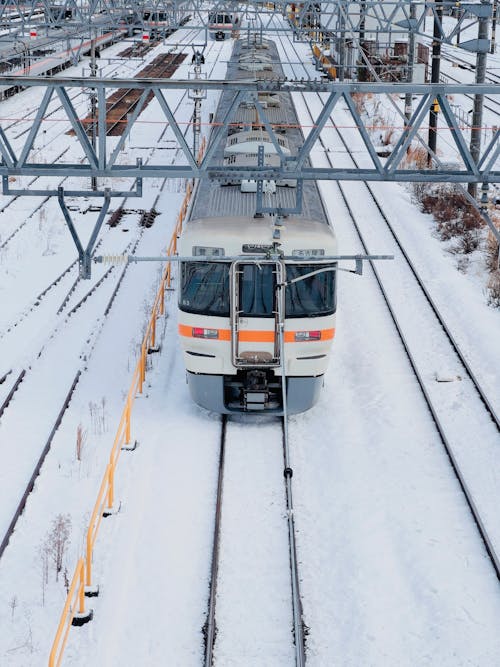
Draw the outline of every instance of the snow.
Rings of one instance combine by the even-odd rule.
[[[500,599],[497,580],[369,267],[362,278],[340,273],[338,323],[331,363],[318,406],[290,420],[297,543],[309,665],[491,667],[498,663]],[[24,512],[0,562],[0,664],[15,667],[45,663],[66,596],[63,571],[56,583],[52,566],[46,586],[40,549],[57,514],[69,514],[73,530],[63,569],[69,578],[83,549],[86,526],[100,484],[162,267],[149,263],[130,264],[107,319],[102,314],[122,268],[118,266],[101,288],[70,317],[70,311],[107,268],[95,265],[91,283],[79,283],[60,316],[55,314],[76,277],[76,266],[40,301],[36,296],[74,260],[74,249],[55,200],[2,198],[0,202],[0,246],[19,229],[0,251],[0,376],[13,369],[0,389],[2,401],[21,368],[29,370],[0,423],[1,487],[0,523],[4,531],[76,371],[83,373]],[[148,356],[149,371],[144,394],[135,400],[131,432],[139,447],[121,454],[116,481],[115,513],[101,524],[93,562],[94,582],[99,585],[100,596],[86,600],[95,613],[92,623],[70,630],[64,665],[199,665],[203,658],[203,625],[206,620],[221,418],[198,409],[189,398],[176,331],[175,293],[168,292],[166,314],[159,324],[160,353]],[[293,663],[292,627],[281,435],[276,420],[232,420],[228,426],[217,609],[216,665],[283,665]],[[464,379],[440,384],[434,378],[463,375],[410,279],[400,254],[382,224],[363,184],[342,184],[372,252],[395,253],[395,260],[377,265],[428,388],[435,401],[498,550],[498,435]],[[498,411],[500,392],[498,353],[499,312],[485,306],[483,261],[475,255],[466,274],[456,270],[456,260],[433,235],[433,221],[414,206],[409,189],[385,183],[370,186]],[[155,201],[160,214],[151,228],[139,233],[137,213],[128,213],[117,228],[102,227],[100,252],[117,254],[138,240],[138,255],[159,255],[167,245],[184,192],[182,183],[157,180],[146,184],[142,198],[128,200],[126,208],[149,210]],[[126,159],[179,160],[172,134],[152,101],[127,141]],[[362,251],[336,183],[323,183],[320,188],[344,254]],[[74,140],[63,132],[63,123],[52,122],[37,140],[49,159],[67,148],[74,158]],[[308,48],[280,36],[277,47],[293,61],[297,76],[315,75]],[[223,78],[232,43],[210,43],[206,67],[214,78]],[[15,118],[36,108],[39,98],[25,92],[2,103],[2,118]],[[96,213],[83,213],[90,203],[74,201],[73,215],[84,240],[90,234]],[[174,34],[142,63],[108,64],[107,74],[140,69],[179,38]],[[331,127],[321,134],[338,163],[351,164]],[[192,106],[179,91],[167,99],[181,121],[189,122]],[[87,433],[81,462],[75,456],[76,430],[80,423]],[[365,159],[357,132],[343,129],[360,162]],[[312,124],[301,96],[293,96],[303,126]],[[203,103],[204,123],[218,102],[214,92]],[[350,117],[339,106],[333,115],[337,125],[350,125]],[[317,144],[312,154],[313,164],[326,165],[324,150]],[[187,77],[191,52],[175,76]],[[125,47],[120,43],[105,52],[114,55]],[[322,101],[310,96],[317,115]]]

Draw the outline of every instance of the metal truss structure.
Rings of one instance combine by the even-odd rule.
[[[26,29],[32,26],[51,28],[90,26],[98,18],[111,26],[118,27],[121,21],[139,27],[146,28],[151,17],[159,24],[156,29],[182,29],[184,16],[190,15],[192,19],[191,27],[208,28],[208,13],[215,11],[231,11],[245,17],[254,30],[278,32],[288,30],[274,22],[275,15],[287,16],[293,6],[293,28],[298,39],[309,40],[312,32],[347,37],[373,33],[379,35],[388,34],[406,36],[409,32],[426,37],[424,28],[426,19],[435,18],[439,27],[439,39],[444,43],[452,43],[458,34],[475,23],[482,17],[491,16],[492,11],[490,2],[465,2],[422,0],[327,0],[320,3],[310,0],[294,3],[281,1],[266,4],[266,10],[261,9],[264,3],[252,2],[236,2],[232,0],[214,0],[209,8],[199,0],[91,0],[84,2],[78,0],[12,0],[8,3],[0,3],[0,24],[13,30]],[[460,48],[477,52],[487,47],[476,40],[459,43]],[[453,13],[457,20],[453,27],[447,27],[441,16]],[[144,19],[145,11],[150,18]]]
[[[490,2],[461,2],[426,0],[362,0],[356,2],[345,0],[317,3],[312,0],[298,3],[298,9],[293,18],[294,31],[298,37],[307,40],[313,29],[327,36],[347,37],[356,39],[387,34],[406,38],[409,32],[424,37],[430,36],[425,31],[426,22],[435,22],[437,27],[436,38],[442,43],[453,44],[460,33],[478,23],[479,19],[492,17],[492,8]],[[475,52],[486,52],[489,47],[489,41],[473,39],[455,44],[465,50]],[[457,19],[453,26],[443,22],[443,16],[452,15]]]
[[[84,126],[71,101],[69,93],[70,88],[88,88],[88,78],[41,80],[33,76],[22,81],[25,87],[43,87],[45,92],[30,131],[21,148],[14,149],[7,130],[0,129],[0,153],[2,160],[0,167],[4,194],[58,196],[58,189],[12,189],[8,181],[11,176],[50,177],[64,175],[74,179],[99,178],[103,186],[94,192],[76,189],[70,192],[74,196],[102,196],[109,190],[109,196],[124,196],[123,188],[114,191],[110,179],[132,179],[140,187],[142,179],[159,177],[213,179],[229,182],[236,179],[358,180],[373,181],[484,183],[499,182],[500,129],[496,130],[490,142],[482,150],[476,161],[466,143],[465,132],[446,95],[485,94],[498,98],[500,92],[496,84],[468,85],[432,84],[344,83],[317,81],[298,82],[283,80],[244,82],[197,80],[196,88],[230,91],[232,102],[222,123],[212,128],[206,153],[199,165],[184,135],[185,123],[178,122],[164,91],[193,88],[193,80],[92,79],[92,87],[96,89],[98,103],[96,148],[92,147]],[[281,159],[279,166],[232,167],[213,164],[213,156],[229,130],[234,109],[248,98],[252,99],[259,115],[260,123],[269,134]],[[284,156],[277,138],[279,129],[273,126],[258,99],[258,91],[315,92],[327,93],[323,107],[303,145],[296,155]],[[124,164],[118,160],[127,139],[145,104],[149,93],[153,95],[185,158],[184,163],[168,164]],[[308,159],[333,111],[339,103],[350,112],[353,130],[358,130],[371,162],[370,166],[349,169],[344,167],[318,168],[310,165]],[[352,94],[361,93],[403,95],[409,91],[419,100],[409,120],[401,119],[400,127],[394,128],[399,137],[389,159],[380,159],[370,132],[369,122],[358,112]],[[431,170],[406,167],[404,161],[408,147],[424,128],[428,111],[436,98],[448,129],[448,140],[455,144],[457,155],[457,164],[438,166]],[[49,164],[40,161],[34,145],[52,97],[57,95],[79,145],[80,160],[71,163],[60,161]],[[138,89],[142,91],[138,105],[128,119],[124,134],[110,146],[106,133],[106,97],[109,90],[117,88]],[[0,85],[12,85],[14,77],[0,77]]]
[[[88,277],[93,246],[111,197],[141,196],[144,178],[214,179],[223,182],[257,180],[257,207],[260,212],[272,212],[262,205],[262,181],[294,179],[297,183],[295,212],[300,210],[303,180],[482,183],[500,182],[500,130],[496,127],[487,143],[480,147],[480,127],[472,128],[479,136],[468,148],[466,137],[470,126],[464,127],[448,95],[498,96],[498,84],[418,84],[410,83],[358,82],[314,80],[211,81],[196,79],[196,88],[202,95],[207,89],[223,91],[232,97],[223,121],[203,131],[208,139],[207,149],[199,164],[183,123],[168,102],[168,90],[193,89],[193,80],[121,79],[92,79],[91,89],[97,113],[94,117],[95,141],[88,138],[84,120],[79,117],[69,95],[72,88],[89,91],[89,79],[0,76],[0,86],[42,87],[44,96],[22,145],[0,126],[0,172],[3,195],[56,196],[78,250],[81,274]],[[328,40],[338,48],[350,41],[370,69],[363,46],[365,40],[409,39],[419,35],[429,37],[425,30],[426,17],[434,22],[433,42],[453,44],[460,32],[478,23],[478,38],[456,43],[460,48],[485,56],[490,47],[485,26],[493,14],[489,0],[463,3],[446,0],[340,0],[264,3],[214,0],[208,8],[201,0],[93,0],[31,1],[13,0],[8,4],[0,4],[0,25],[11,23],[18,35],[35,26],[54,33],[66,31],[95,38],[99,30],[119,31],[150,30],[161,36],[175,30],[198,28],[201,51],[208,40],[209,13],[216,11],[238,13],[243,32],[263,34],[293,31],[294,40],[313,43]],[[259,123],[268,132],[281,162],[276,166],[264,166],[262,157],[254,167],[237,167],[215,163],[214,156],[229,131],[234,110],[243,102],[253,103]],[[323,107],[297,153],[285,156],[278,140],[280,128],[274,127],[257,95],[263,92],[323,93]],[[152,95],[183,156],[172,165],[169,159],[156,164],[124,163],[124,148],[130,133]],[[351,116],[350,131],[357,131],[366,150],[363,165],[357,169],[340,166],[321,168],[312,166],[310,156],[337,106]],[[397,109],[393,130],[396,141],[387,159],[379,154],[369,122],[360,114],[353,94],[403,96],[410,100],[404,114]],[[75,136],[74,162],[42,163],[35,145],[52,99],[58,98],[62,111]],[[104,197],[104,204],[87,248],[82,248],[64,197]],[[120,88],[141,90],[140,100],[128,118],[121,138],[108,140],[106,99],[110,91]],[[443,165],[422,137],[430,110],[438,105],[442,113],[439,130],[456,149],[456,162]],[[415,140],[432,156],[433,169],[416,168],[406,162],[407,151]],[[35,176],[37,187],[11,187],[14,177]],[[71,185],[63,190],[47,178],[69,177]],[[456,22],[444,21],[443,16],[453,14]],[[412,96],[417,103],[411,108]]]

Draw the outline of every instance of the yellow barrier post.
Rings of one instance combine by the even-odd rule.
[[[79,604],[78,611],[82,616],[85,612],[85,601],[84,578],[84,566],[83,559],[80,559],[80,564],[78,568],[79,570],[79,578],[80,582],[79,587]]]
[[[91,587],[92,583],[91,584],[92,570],[92,543],[90,531],[90,527],[87,531],[86,542],[86,558],[85,562],[86,568],[85,578],[87,587]]]
[[[163,316],[165,311],[165,284],[163,280],[162,282],[162,297],[160,301],[160,316]],[[169,269],[170,267],[170,262],[168,265]]]
[[[143,350],[143,346],[141,346],[141,349],[139,363],[139,368],[138,389],[138,393],[142,395],[144,376],[144,363]]]
[[[147,342],[143,342],[142,349],[142,383],[144,383],[146,375],[147,355]]]
[[[131,411],[130,398],[130,394],[128,394],[125,410],[125,444],[129,445],[130,441],[130,431]]]
[[[159,314],[163,315],[165,307],[164,294],[166,283],[170,287],[171,273],[171,264],[169,261],[165,270],[152,308],[150,320],[143,338],[140,352],[120,422],[110,454],[110,459],[105,471],[89,523],[86,536],[85,559],[81,557],[77,564],[53,643],[49,659],[49,667],[60,667],[71,624],[81,625],[92,618],[92,610],[85,614],[85,595],[97,595],[97,587],[92,588],[92,568],[93,550],[102,518],[112,511],[114,499],[114,474],[122,446],[131,443],[131,419],[132,405],[137,393],[142,393],[146,374],[148,345],[154,348],[156,341],[156,320]],[[172,255],[177,250],[177,235],[181,232],[183,222],[186,216],[193,189],[189,181],[186,186],[186,194],[178,216],[177,222],[167,254]],[[200,151],[200,160],[207,142],[203,139]]]
[[[153,315],[150,343],[150,348],[154,348],[155,347],[156,337],[156,314]]]
[[[110,512],[112,511],[114,498],[114,471],[115,467],[111,462],[108,466],[108,481],[107,508]]]
[[[66,645],[69,631],[75,617],[75,607],[71,604],[75,596],[75,590],[77,594],[78,612],[78,624],[82,624],[92,618],[92,612],[85,614],[84,575],[84,560],[80,557],[72,581],[68,590],[68,594],[62,616],[57,630],[55,639],[49,657],[49,667],[58,667],[61,663],[64,649]]]
[[[167,276],[167,287],[170,288],[171,284],[171,265],[172,264],[168,263]]]

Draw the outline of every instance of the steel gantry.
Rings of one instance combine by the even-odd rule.
[[[50,177],[64,175],[76,179],[100,178],[101,187],[94,192],[76,188],[70,193],[74,196],[104,196],[105,188],[113,196],[124,196],[123,188],[117,191],[107,179],[133,179],[140,189],[141,179],[164,177],[228,180],[243,179],[359,180],[370,181],[494,183],[499,181],[500,130],[496,129],[475,160],[467,144],[464,129],[448,99],[448,95],[482,94],[498,98],[498,84],[431,84],[330,82],[321,80],[295,81],[283,79],[256,81],[196,80],[196,89],[230,92],[232,101],[222,122],[212,127],[206,152],[200,164],[184,136],[185,121],[178,120],[168,101],[167,91],[193,88],[193,80],[137,79],[92,79],[98,101],[96,147],[91,145],[83,122],[70,99],[69,89],[88,87],[88,78],[43,79],[35,77],[24,77],[22,86],[43,89],[43,98],[23,145],[14,147],[9,138],[9,130],[0,127],[0,170],[4,194],[58,196],[58,189],[11,188],[9,177],[24,176]],[[261,124],[269,133],[281,160],[278,166],[233,167],[214,164],[213,157],[228,131],[234,109],[249,98],[253,99]],[[277,137],[280,128],[273,125],[257,98],[258,92],[325,93],[322,110],[314,121],[306,140],[295,155],[285,156],[281,150]],[[159,112],[169,126],[186,162],[142,164],[139,160],[133,164],[124,164],[123,147],[150,94],[157,101]],[[331,114],[340,101],[352,118],[351,128],[359,132],[372,165],[358,168],[332,167],[326,168],[312,167],[307,160],[325,126],[332,123]],[[387,160],[379,156],[370,123],[357,109],[353,94],[392,95],[403,96],[410,91],[419,100],[409,120],[404,115],[394,129],[398,139]],[[424,126],[429,107],[435,98],[439,103],[449,140],[456,146],[457,163],[440,165],[431,170],[406,166],[404,158],[408,147]],[[40,133],[48,105],[55,95],[61,103],[60,120],[65,118],[73,130],[81,157],[78,161],[67,162],[62,157],[49,164],[40,160],[40,151],[35,149],[35,140]],[[127,119],[125,130],[117,142],[106,137],[107,113],[105,101],[108,93],[116,88],[141,90],[141,97],[134,111]],[[0,85],[12,85],[16,77],[0,77]]]
[[[38,22],[45,28],[93,33],[104,26],[131,33],[134,29],[153,30],[160,36],[174,30],[199,28],[197,39],[207,42],[209,15],[215,11],[232,12],[239,17],[238,27],[259,35],[293,30],[295,40],[333,43],[340,59],[341,80],[310,79],[297,81],[287,79],[218,81],[196,78],[196,94],[202,98],[208,90],[218,90],[229,96],[226,115],[210,127],[201,127],[199,112],[190,133],[195,139],[201,131],[208,139],[207,151],[199,162],[195,141],[188,140],[185,121],[178,119],[169,103],[169,91],[194,88],[193,80],[92,78],[94,106],[92,142],[88,136],[87,121],[79,116],[71,100],[70,89],[89,90],[88,78],[56,79],[25,76],[0,76],[0,89],[11,86],[42,89],[42,99],[22,146],[0,122],[0,171],[3,195],[57,196],[71,232],[76,233],[63,197],[103,197],[107,208],[111,197],[140,196],[144,178],[214,179],[223,182],[257,180],[258,205],[262,213],[262,181],[267,180],[296,180],[296,210],[300,210],[303,180],[347,180],[417,182],[453,182],[457,184],[494,183],[500,181],[500,129],[492,127],[482,147],[479,139],[482,122],[476,122],[473,146],[467,146],[466,134],[471,128],[462,124],[457,107],[449,102],[450,95],[499,96],[498,84],[477,81],[473,84],[413,83],[410,74],[406,83],[381,82],[363,47],[367,40],[407,39],[413,60],[415,35],[428,36],[425,29],[426,16],[434,21],[434,42],[453,43],[464,30],[478,23],[478,38],[459,42],[460,48],[485,55],[490,45],[486,26],[493,12],[488,0],[472,3],[423,0],[328,0],[324,2],[272,3],[238,3],[225,0],[215,0],[208,7],[199,0],[91,0],[85,3],[67,0],[55,4],[47,0],[37,0],[27,5],[15,0],[9,6],[0,4],[0,23],[17,13],[21,26]],[[279,157],[279,164],[267,167],[261,158],[255,166],[241,167],[220,164],[214,158],[230,127],[235,109],[246,101],[256,108],[256,123],[267,131]],[[310,94],[322,93],[322,109],[306,130],[306,139],[293,155],[284,155],[278,139],[280,128],[273,125],[257,95],[264,91]],[[149,100],[156,102],[161,119],[169,126],[182,157],[172,165],[170,159],[149,164],[127,161],[125,143]],[[309,158],[324,128],[333,124],[332,113],[339,105],[350,116],[349,129],[358,133],[366,150],[365,164],[357,169],[334,165],[327,168],[314,167]],[[48,105],[56,97],[61,105],[58,120],[65,120],[73,131],[76,149],[73,163],[60,158],[48,165],[34,146],[48,117]],[[430,107],[442,110],[439,130],[455,148],[456,162],[441,164],[435,151],[429,150],[433,168],[414,167],[405,159],[413,140],[428,148],[422,137]],[[388,96],[396,112],[392,128],[394,138],[389,156],[382,155],[374,137],[374,128],[357,107],[355,95]],[[117,88],[139,90],[140,97],[119,138],[107,138],[108,115],[106,97]],[[358,51],[359,60],[376,81],[372,82],[345,81],[342,54],[347,42]],[[64,175],[71,179],[71,186],[62,191],[43,179]],[[14,186],[15,177],[36,176],[36,188]],[[91,250],[76,242],[82,266],[88,270]],[[398,96],[406,100],[404,113],[392,99]],[[453,11],[457,21],[445,21],[442,17]],[[95,187],[88,191],[89,180]],[[95,226],[102,224],[102,214]]]

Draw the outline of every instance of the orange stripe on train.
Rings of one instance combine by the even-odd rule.
[[[274,343],[275,337],[274,331],[256,330],[240,330],[238,337],[240,342]],[[212,340],[231,341],[231,329],[217,329],[218,337]],[[179,334],[184,337],[193,337],[193,327],[181,324],[178,327]],[[335,328],[321,330],[321,341],[332,340],[335,335]],[[285,343],[291,343],[300,342],[295,340],[296,331],[285,331]]]

